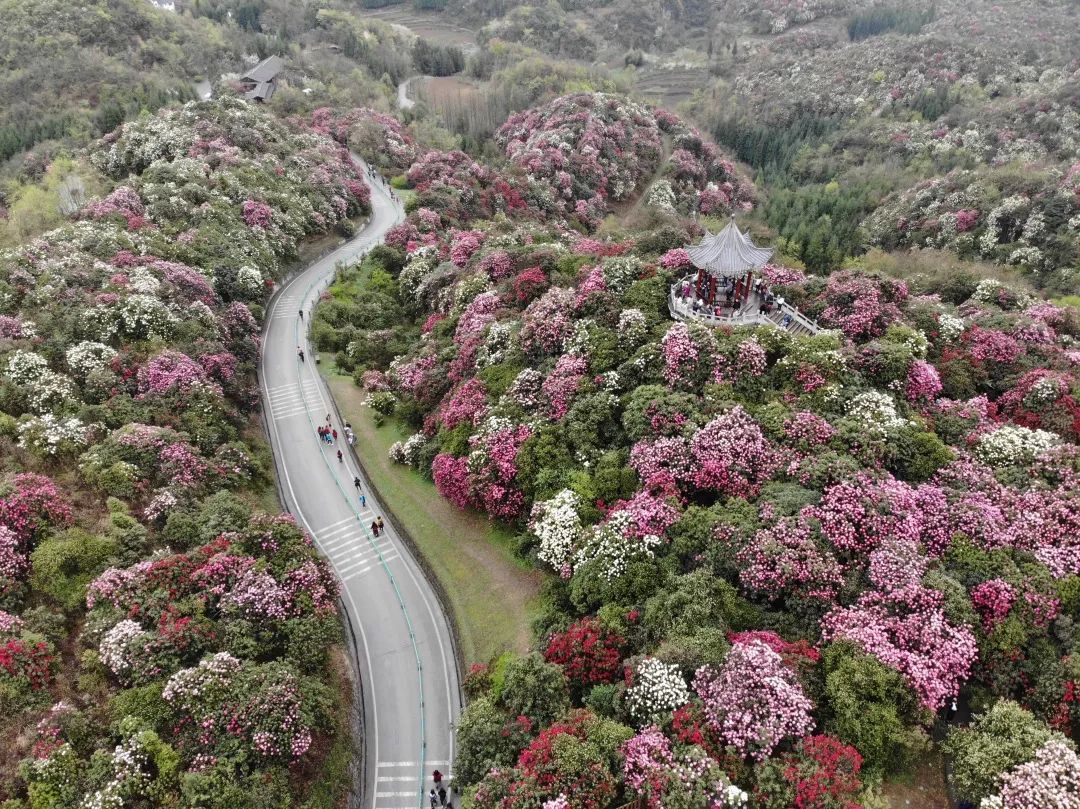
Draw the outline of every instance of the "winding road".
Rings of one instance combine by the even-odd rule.
[[[334,277],[336,265],[353,262],[381,240],[388,229],[404,218],[403,208],[377,180],[372,185],[372,214],[366,225],[341,247],[313,263],[283,286],[268,308],[260,370],[260,392],[284,506],[311,535],[341,581],[341,600],[356,639],[356,662],[362,694],[364,735],[363,776],[349,806],[365,809],[426,809],[433,769],[449,774],[453,753],[453,727],[461,710],[458,676],[447,618],[422,571],[388,519],[378,538],[369,529],[376,516],[385,514],[345,443],[330,447],[320,441],[315,430],[330,415],[340,435],[343,423],[313,361],[315,351],[307,342],[307,326],[298,316],[301,310],[310,318],[313,305]],[[361,476],[367,506],[361,506],[353,475]],[[308,361],[300,362],[297,348],[303,347]],[[344,461],[337,460],[337,449],[343,449]]]

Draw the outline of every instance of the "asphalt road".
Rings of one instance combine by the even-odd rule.
[[[353,482],[354,475],[365,476],[352,460],[330,395],[319,376],[300,310],[309,321],[314,303],[333,278],[336,264],[351,262],[379,243],[387,230],[404,217],[403,209],[378,182],[371,182],[373,214],[366,226],[344,245],[305,269],[282,288],[269,307],[260,370],[261,397],[285,506],[309,532],[340,578],[342,601],[357,635],[357,659],[364,709],[364,777],[357,806],[372,809],[427,809],[433,769],[449,775],[453,752],[453,726],[460,712],[458,679],[447,619],[430,585],[387,519],[377,539],[369,528],[376,516],[387,514],[363,479],[364,508]],[[329,447],[319,440],[316,429],[330,414],[341,444]],[[301,346],[307,356],[303,363],[297,353]],[[343,449],[343,462],[337,459],[337,449]]]

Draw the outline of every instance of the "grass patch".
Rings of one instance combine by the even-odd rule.
[[[334,373],[331,367],[322,368],[343,416],[352,423],[358,439],[356,449],[387,507],[407,529],[447,593],[456,619],[465,663],[484,662],[507,650],[526,651],[532,641],[530,624],[539,607],[538,591],[543,575],[511,552],[511,534],[482,515],[458,510],[443,499],[430,481],[414,470],[391,462],[386,453],[393,442],[408,437],[400,425],[392,421],[376,428],[370,409],[361,405],[364,394],[349,377]]]
[[[353,771],[354,742],[350,719],[353,688],[343,647],[339,647],[332,652],[331,667],[333,685],[331,689],[335,703],[333,713],[336,719],[333,735],[316,738],[315,742],[317,765],[304,772],[294,773],[294,777],[301,782],[299,788],[302,809],[342,809],[346,807],[350,786],[353,782]]]

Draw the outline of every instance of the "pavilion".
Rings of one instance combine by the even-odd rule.
[[[821,328],[789,305],[785,307],[784,298],[773,296],[761,271],[774,254],[774,248],[756,246],[746,233],[740,232],[733,214],[728,224],[717,234],[706,233],[701,243],[685,248],[695,271],[676,281],[670,289],[669,310],[673,318],[680,320],[697,320],[710,325],[749,325],[770,323],[797,334],[816,333]]]

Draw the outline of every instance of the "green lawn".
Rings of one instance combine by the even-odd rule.
[[[324,372],[344,418],[351,422],[357,435],[357,450],[385,504],[408,531],[447,593],[458,629],[465,663],[483,662],[506,650],[526,651],[531,642],[530,624],[537,607],[542,574],[514,556],[509,547],[510,535],[481,515],[458,510],[440,497],[433,484],[414,470],[391,462],[386,454],[391,444],[408,436],[393,420],[376,428],[371,410],[361,405],[365,394],[346,376],[335,374],[329,366]]]

